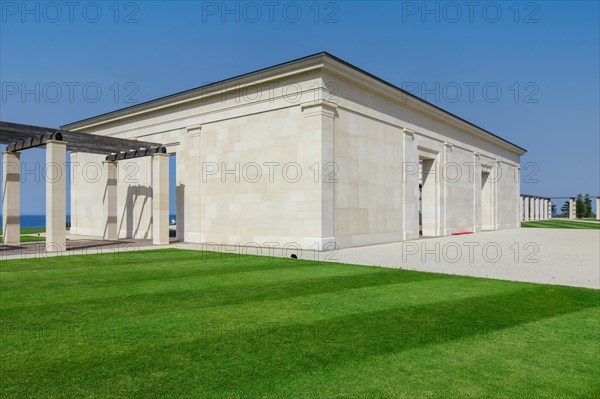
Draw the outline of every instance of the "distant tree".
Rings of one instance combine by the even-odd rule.
[[[569,217],[569,201],[565,201],[565,202],[561,208],[562,215],[566,216],[564,217]]]
[[[580,219],[581,218],[585,217],[585,205],[583,199],[583,197],[581,193],[579,193],[576,198],[576,218]]]
[[[554,217],[557,213],[557,209],[556,205],[552,204],[551,207],[551,213]]]
[[[584,210],[584,216],[582,217],[589,218],[593,216],[594,216],[592,210],[592,201],[589,195],[590,194],[586,194],[583,200]]]

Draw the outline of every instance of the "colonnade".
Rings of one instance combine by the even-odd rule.
[[[552,202],[550,198],[527,195],[520,195],[520,209],[521,221],[530,221],[547,220],[552,219]]]
[[[49,140],[45,143],[46,151],[45,184],[46,190],[46,238],[45,247],[47,252],[61,252],[67,250],[66,223],[67,199],[66,195],[67,185],[67,141]],[[2,212],[2,236],[4,245],[20,245],[20,198],[21,168],[20,152],[7,152],[2,153],[3,173]],[[163,153],[152,154],[152,218],[153,222],[152,239],[154,245],[165,245],[169,243],[169,154]],[[105,161],[103,173],[107,175],[103,209],[105,225],[103,240],[116,240],[118,236],[117,215],[117,162]],[[102,210],[98,216],[102,217]]]

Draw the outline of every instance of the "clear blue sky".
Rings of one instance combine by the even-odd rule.
[[[535,182],[522,183],[522,192],[550,196],[573,195],[580,192],[600,195],[599,11],[598,2],[478,2],[471,10],[461,2],[320,2],[276,2],[272,9],[263,2],[250,3],[230,2],[224,10],[221,2],[121,2],[79,2],[71,9],[62,2],[2,2],[0,41],[1,120],[55,127],[63,124],[324,50],[395,84],[411,90],[422,97],[529,150],[521,163],[536,163]],[[22,187],[22,214],[44,214],[44,184],[29,180]],[[43,161],[43,150],[28,150],[21,156],[28,164]]]

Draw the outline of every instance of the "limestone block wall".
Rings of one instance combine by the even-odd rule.
[[[337,166],[335,189],[335,236],[339,247],[346,247],[376,243],[398,241],[403,239],[403,199],[404,188],[402,175],[404,138],[403,131],[397,127],[387,125],[346,110],[337,108],[339,116],[335,121],[335,162]]]
[[[423,236],[441,236],[461,232],[518,227],[518,204],[519,192],[518,169],[519,156],[482,138],[472,136],[455,126],[440,119],[428,117],[400,102],[371,93],[368,88],[356,86],[338,76],[326,75],[323,82],[336,88],[334,99],[338,115],[335,121],[335,157],[339,170],[340,182],[335,185],[335,236],[340,247],[374,244],[417,238],[419,234],[419,213],[418,180],[414,175],[414,164],[421,159],[432,160],[434,165],[430,173],[434,174],[435,184],[423,188],[423,195],[434,201],[423,201],[423,224]],[[481,176],[487,177],[485,185]]]
[[[519,202],[520,196],[519,169],[513,165],[503,162],[497,163],[501,174],[498,179],[497,185],[498,207],[498,216],[496,229],[507,229],[520,227]]]
[[[79,235],[102,236],[104,229],[103,213],[104,205],[104,189],[106,186],[106,182],[102,166],[105,156],[93,154],[72,152],[70,153],[71,171],[71,226],[70,233]]]
[[[325,201],[321,165],[333,160],[333,131],[326,124],[332,120],[331,111],[318,105],[320,81],[317,73],[306,73],[272,83],[257,86],[171,108],[167,111],[156,111],[142,117],[129,117],[125,120],[86,129],[90,133],[159,142],[167,146],[168,152],[177,156],[177,238],[190,242],[220,243],[247,245],[284,245],[288,243],[306,248],[320,248],[326,241],[323,237],[333,238],[333,202],[333,188]],[[150,157],[119,163],[119,182],[117,188],[119,237],[151,238],[151,214],[152,202]],[[91,185],[80,179],[73,186],[72,204],[74,233],[102,236],[103,225],[97,213],[102,210],[101,184]],[[104,158],[80,153],[79,159],[100,162]]]
[[[459,232],[518,227],[518,154],[475,128],[469,129],[449,115],[416,107],[392,89],[377,88],[363,76],[358,80],[334,70],[293,71],[251,87],[225,90],[223,94],[157,107],[146,113],[132,113],[98,125],[82,125],[77,128],[92,133],[159,142],[167,146],[169,152],[177,156],[177,238],[190,242],[268,246],[296,245],[304,248],[321,249],[334,242],[341,248],[419,238],[419,158],[427,162],[428,178],[422,194],[432,201],[423,202],[423,235],[441,236]],[[119,237],[151,238],[152,222],[151,159],[143,158],[119,162],[117,192]],[[90,182],[76,177],[72,187],[73,233],[103,236],[103,184]],[[104,157],[75,153],[76,160],[101,163]]]
[[[298,106],[203,125],[198,144],[202,169],[200,188],[200,224],[195,227],[201,242],[268,246],[276,243],[281,246],[292,243],[307,247],[318,242],[321,235],[321,186],[313,177],[314,164],[320,161],[321,136],[318,130],[307,128],[302,110]]]
[[[105,156],[85,153],[71,153],[72,172],[71,193],[71,234],[86,235],[99,237],[103,236],[106,225],[104,212],[106,198],[105,194],[107,179],[102,167]],[[121,161],[117,163],[117,222],[119,238],[152,238],[152,210],[151,163],[150,157]]]

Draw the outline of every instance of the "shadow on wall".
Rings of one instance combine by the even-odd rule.
[[[140,216],[146,211],[146,207],[151,207],[149,199],[152,199],[152,187],[148,186],[136,185],[138,186],[128,186],[125,205],[121,218],[121,222],[119,226],[119,231],[123,231],[123,226],[125,223],[126,231],[125,238],[142,238],[146,239],[150,238],[150,234],[152,222],[152,217],[149,218],[148,224],[145,228],[141,225],[144,219]],[[137,236],[141,228],[143,229],[143,236],[139,237]],[[138,205],[136,211],[136,203],[141,200],[141,205]],[[137,215],[137,224],[135,224],[135,218]],[[150,215],[152,210],[150,209]]]

